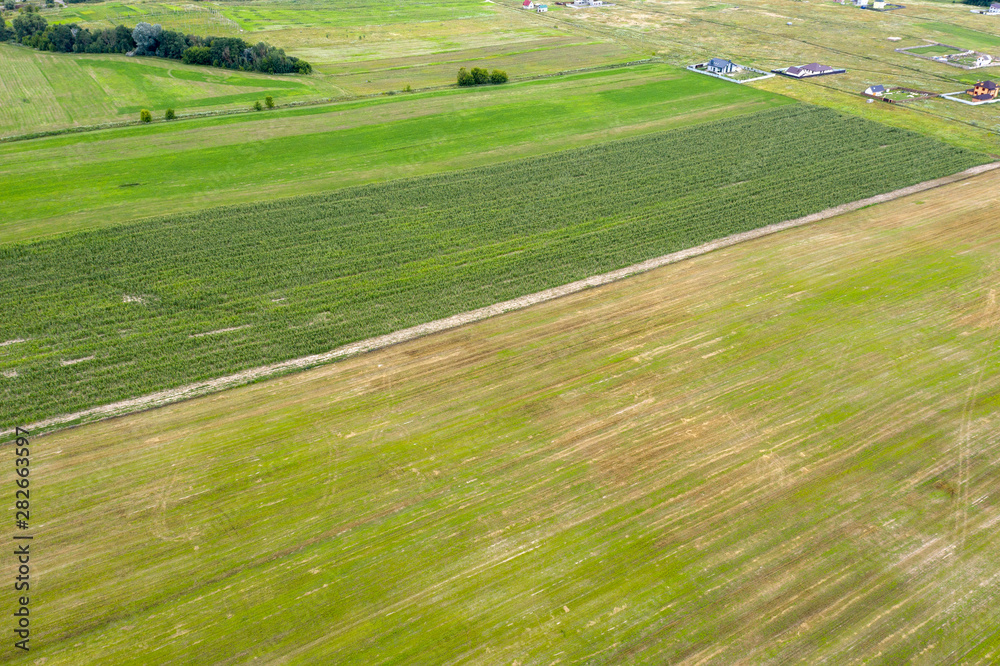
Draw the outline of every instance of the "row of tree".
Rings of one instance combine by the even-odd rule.
[[[461,67],[458,73],[457,82],[459,86],[468,86],[488,84],[499,84],[508,82],[508,76],[505,71],[494,69],[491,74],[484,68],[473,67],[471,72]]]
[[[11,23],[12,30],[6,30],[0,16],[0,39],[10,39],[40,50],[81,53],[116,53],[151,56],[180,60],[188,64],[207,65],[224,68],[273,74],[293,73],[308,74],[312,69],[308,62],[285,54],[283,50],[262,42],[252,45],[238,38],[202,37],[164,29],[159,25],[140,22],[132,31],[122,25],[113,28],[91,31],[73,24],[49,25],[33,6],[28,5]]]

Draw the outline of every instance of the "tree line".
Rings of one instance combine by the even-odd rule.
[[[505,71],[494,69],[491,74],[484,68],[473,67],[471,72],[462,67],[458,73],[457,82],[459,86],[468,86],[488,84],[499,84],[508,82],[508,76]]]
[[[28,5],[11,23],[11,29],[7,30],[0,16],[0,39],[12,39],[27,46],[46,51],[82,53],[113,53],[152,56],[180,60],[187,64],[206,65],[223,68],[272,74],[296,73],[307,74],[313,70],[308,62],[285,54],[283,50],[262,42],[252,45],[238,38],[204,37],[163,29],[159,24],[139,23],[131,31],[125,25],[92,31],[74,24],[49,25],[33,6]]]

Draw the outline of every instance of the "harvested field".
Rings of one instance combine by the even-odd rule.
[[[78,664],[159,660],[174,663],[235,661],[338,662],[414,661],[648,663],[993,663],[1000,657],[995,526],[1000,522],[998,292],[1000,233],[989,197],[1000,184],[996,171],[949,186],[707,255],[616,284],[313,371],[34,440],[33,481],[40,488],[38,542],[47,546],[37,571],[46,591],[38,596],[39,651],[12,663]]]

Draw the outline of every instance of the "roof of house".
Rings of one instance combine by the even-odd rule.
[[[532,6],[532,0],[524,0],[523,5],[524,7]]]
[[[873,85],[868,88],[873,92],[885,92],[885,89],[886,90],[884,86],[879,84],[880,85]]]
[[[725,59],[712,57],[708,62],[708,66],[719,68],[724,68],[735,64],[730,61]]]
[[[990,8],[996,9],[1000,9],[1000,3],[996,2],[992,3],[991,2]]]
[[[801,67],[801,69],[811,72],[825,72],[833,70],[835,68],[817,63],[811,63]]]
[[[976,84],[976,87],[980,87],[989,90],[996,90],[999,86],[994,82],[989,80],[985,80]]]

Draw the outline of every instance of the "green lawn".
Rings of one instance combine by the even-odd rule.
[[[929,46],[907,49],[907,52],[922,55],[944,55],[962,52],[958,49],[940,45],[929,45]]]
[[[279,663],[675,664],[679,663],[990,664],[1000,661],[996,526],[1000,518],[1000,373],[994,291],[1000,232],[988,195],[1000,184],[995,172],[979,179],[713,253],[626,281],[305,373],[31,440],[32,652],[18,655],[8,639],[0,658],[23,665]],[[3,464],[14,469],[13,446],[5,446]],[[11,613],[14,591],[3,596]]]
[[[519,84],[380,98],[362,102],[142,126],[0,145],[0,176],[6,184],[0,203],[0,238],[9,241],[115,223],[131,219],[234,202],[265,200],[277,196],[326,191],[341,186],[480,164],[592,143],[614,137],[679,126],[790,103],[790,99],[664,66],[649,66]]]
[[[74,234],[51,241],[0,247],[0,263],[18,268],[0,277],[0,300],[19,316],[0,321],[0,341],[23,340],[0,348],[0,428],[308,354],[565,283],[726,236],[959,171],[989,159],[915,134],[814,107],[786,105],[754,114],[493,166],[340,190],[324,195],[217,209]],[[606,98],[658,97],[656,86],[640,91],[607,91]],[[894,168],[883,168],[890,155]]]

